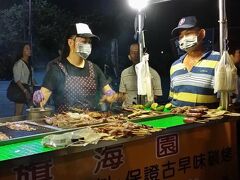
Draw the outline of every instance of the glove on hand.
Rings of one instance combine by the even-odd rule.
[[[43,101],[44,100],[44,96],[42,92],[39,90],[38,90],[34,92],[33,97],[33,103],[36,105]]]

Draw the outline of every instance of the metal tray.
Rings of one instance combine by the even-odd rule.
[[[70,130],[62,130],[62,129],[49,126],[47,126],[39,125],[33,122],[25,121],[18,121],[15,123],[24,123],[36,129],[37,130],[31,131],[13,130],[7,127],[3,124],[0,125],[0,132],[1,132],[7,135],[11,139],[7,140],[0,141],[0,145],[4,145],[9,144],[26,141],[44,137],[44,136],[55,133],[61,133],[69,131]]]
[[[4,133],[5,134],[9,137],[13,138],[17,138],[21,137],[34,135],[37,134],[46,133],[56,131],[56,130],[41,126],[30,124],[26,122],[15,122],[21,124],[25,124],[32,128],[35,128],[36,130],[29,131],[21,130],[14,130],[9,128],[5,125],[0,126],[0,132]]]

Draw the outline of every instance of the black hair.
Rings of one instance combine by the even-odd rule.
[[[29,42],[22,42],[18,45],[17,49],[16,60],[17,61],[23,57],[23,50],[26,45],[29,45],[31,49],[31,46]],[[28,60],[29,64],[32,65],[31,59],[31,55]]]
[[[76,26],[75,22],[74,24],[70,24],[70,25],[67,29],[65,33],[63,45],[61,51],[62,49],[62,53],[61,60],[63,60],[68,56],[70,52],[70,48],[68,44],[68,39],[72,37],[72,36],[77,34]]]
[[[235,42],[230,42],[229,45],[229,51],[228,49],[229,54],[233,54],[232,55],[234,54],[236,50],[240,50],[240,43],[238,42],[239,43]]]

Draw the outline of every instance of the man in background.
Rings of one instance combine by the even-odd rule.
[[[240,104],[240,45],[238,44],[232,44],[231,46],[230,44],[229,53],[229,54],[235,65],[237,69],[238,78],[237,91],[237,95],[235,99],[235,102],[233,102],[239,106]]]
[[[120,86],[119,87],[119,92],[124,94],[126,95],[125,100],[123,103],[123,107],[127,107],[137,103],[137,77],[135,69],[135,65],[140,62],[139,55],[139,45],[136,43],[132,44],[131,44],[129,53],[128,57],[131,62],[132,62],[132,66],[129,67],[123,70],[121,74]],[[151,76],[152,88],[155,101],[160,96],[162,96],[161,80],[159,74],[153,68],[149,67],[150,72]]]

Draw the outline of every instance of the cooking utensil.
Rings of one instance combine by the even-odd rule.
[[[53,112],[53,109],[48,107],[43,108],[41,107],[39,108],[31,108],[26,110],[28,115],[28,119],[32,119],[36,120],[34,119],[39,119],[43,118],[47,116],[52,116]]]

